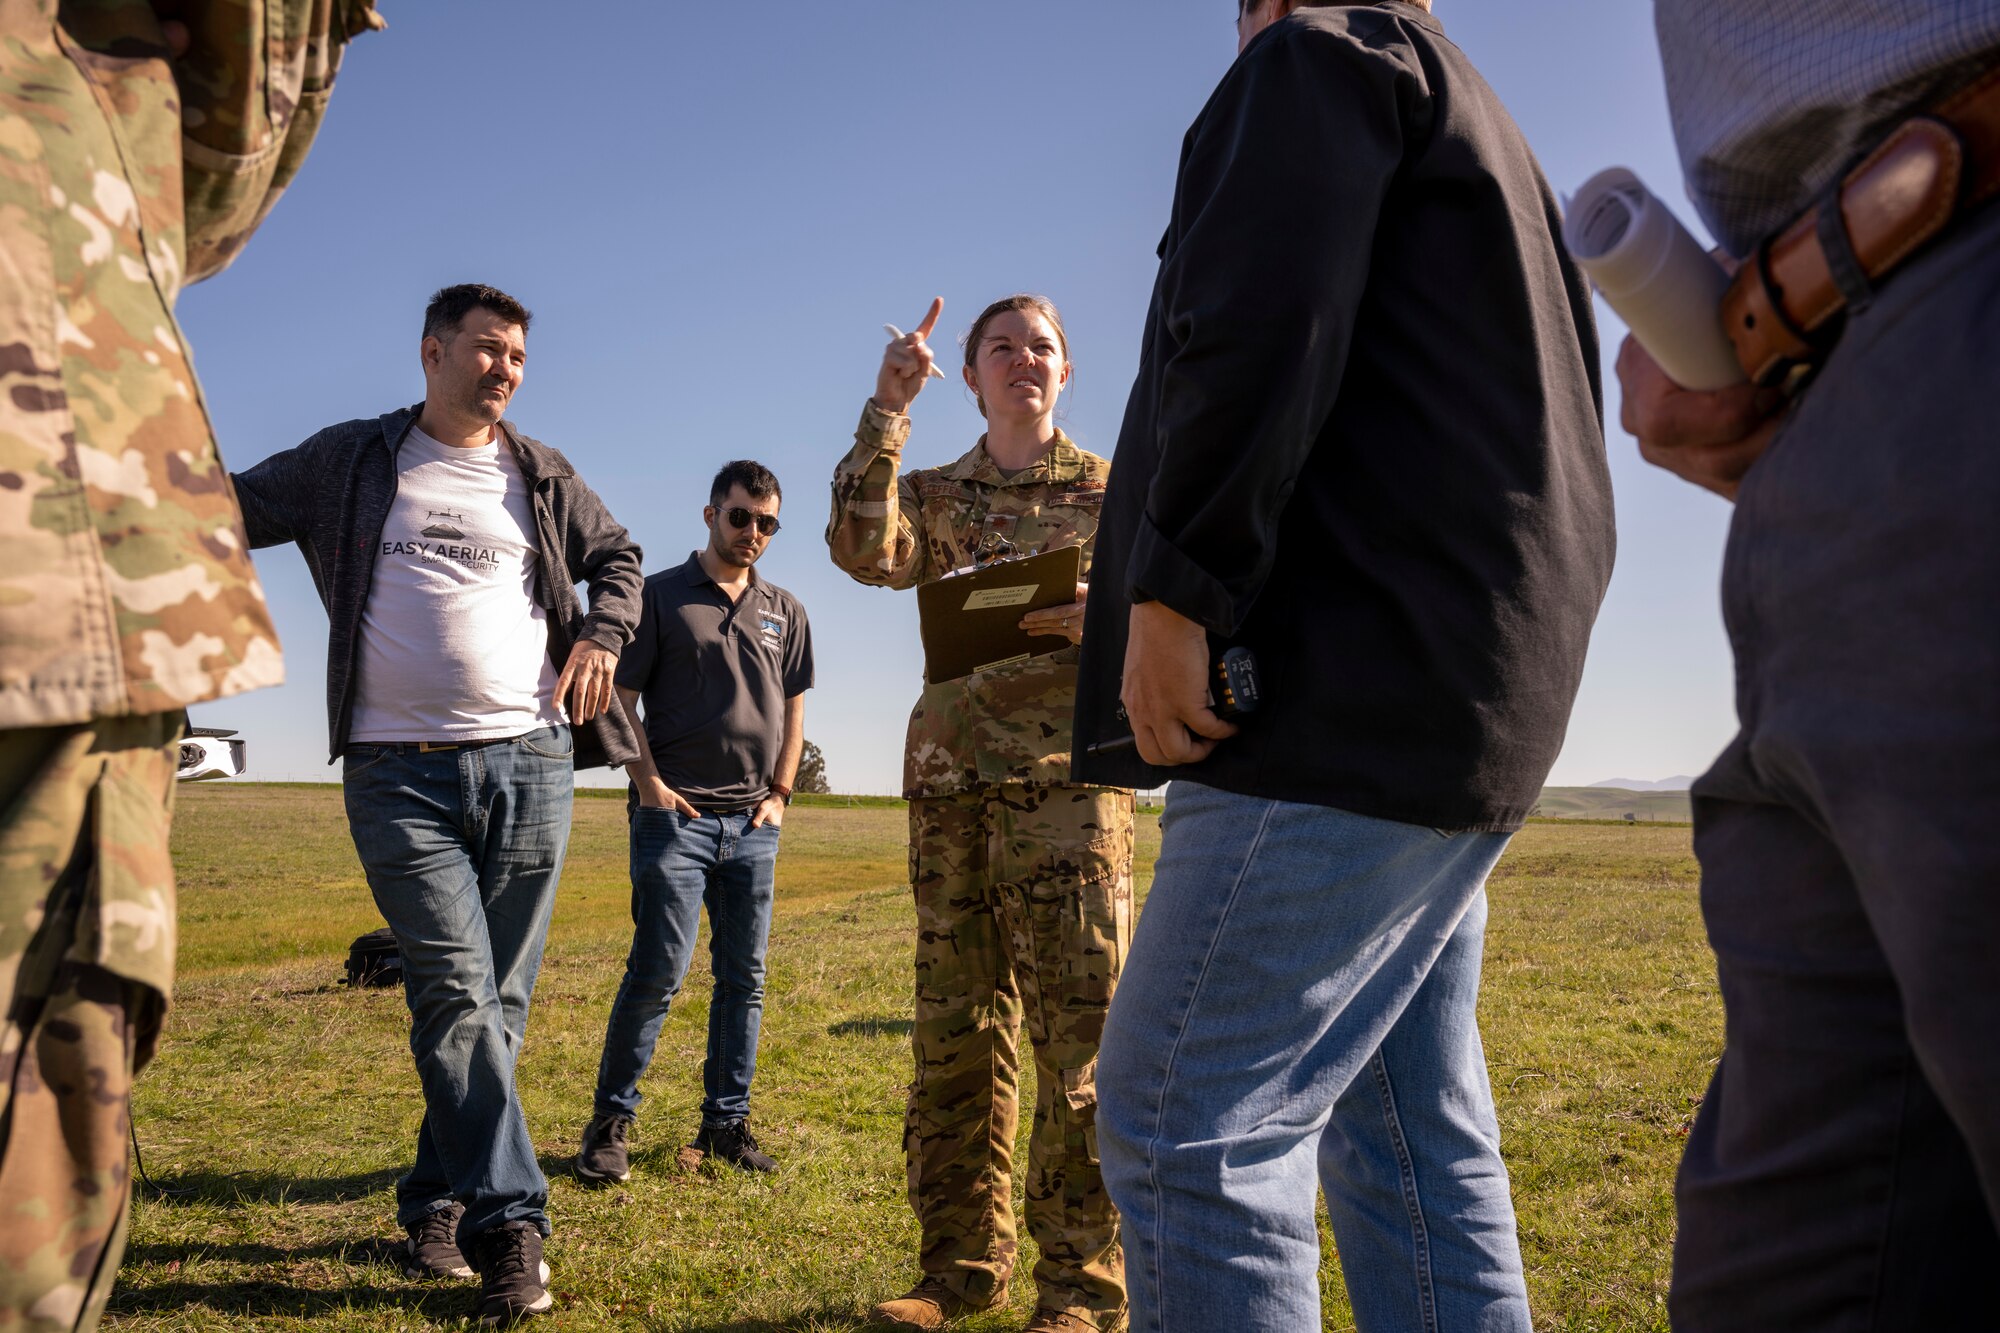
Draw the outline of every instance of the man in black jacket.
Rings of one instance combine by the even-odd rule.
[[[351,832],[377,904],[397,937],[413,1024],[411,1043],[427,1104],[412,1170],[398,1183],[399,1221],[409,1233],[405,1267],[414,1275],[483,1276],[481,1318],[498,1322],[550,1308],[542,1254],[547,1188],[517,1100],[513,1075],[570,827],[574,767],[636,759],[636,740],[611,691],[617,659],[639,620],[641,553],[561,455],[518,433],[502,416],[523,375],[529,311],[494,287],[461,285],[439,290],[427,309],[420,351],[427,391],[421,406],[334,426],[234,477],[252,547],[297,542],[331,618],[327,687],[331,755],[340,758]],[[579,580],[591,588],[587,615],[574,594]]]
[[[1124,1218],[1134,1330],[1318,1328],[1315,1159],[1360,1328],[1527,1329],[1529,1311],[1475,1011],[1488,871],[1530,809],[1562,738],[1614,550],[1595,335],[1585,283],[1559,250],[1557,205],[1506,110],[1422,5],[1257,2],[1239,14],[1240,55],[1189,132],[1140,363],[1111,475],[1092,586],[1076,717],[1077,781],[1151,788],[1170,778],[1162,858],[1106,1030],[1098,1077],[1104,1175]],[[1210,711],[1206,666],[1228,644],[1252,648],[1263,671],[1263,705],[1236,727]],[[1091,757],[1086,748],[1130,733],[1133,746]]]

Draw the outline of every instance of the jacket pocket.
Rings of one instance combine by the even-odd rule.
[[[229,264],[301,167],[323,119],[349,30],[367,17],[367,5],[306,0],[210,0],[189,24],[197,45],[179,65],[202,74],[178,80],[183,109],[183,171],[188,282],[208,276]]]

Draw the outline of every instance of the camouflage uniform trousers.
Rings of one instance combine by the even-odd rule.
[[[171,921],[140,936],[121,927],[137,894],[149,903],[172,902],[172,873],[167,844],[180,714],[0,732],[0,1067],[0,1330],[52,1333],[96,1328],[125,1247],[130,1181],[128,1162],[129,1102],[133,1074],[150,1058],[163,1016],[173,949]]]
[[[918,920],[914,1029],[915,1081],[910,1087],[905,1138],[911,1203],[922,1227],[921,1267],[977,1306],[998,1299],[1009,1281],[1019,1247],[1010,1201],[1013,1151],[1018,1127],[1019,1034],[1025,1020],[1034,1052],[1038,1093],[1030,1144],[1025,1215],[1042,1255],[1033,1272],[1041,1305],[1075,1314],[1099,1329],[1118,1327],[1126,1305],[1117,1216],[1101,1181],[1096,1142],[1096,1057],[1106,1012],[1130,940],[1133,795],[1117,788],[1006,785],[910,802],[912,875]]]

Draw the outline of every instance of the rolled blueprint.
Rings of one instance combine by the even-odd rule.
[[[1721,323],[1720,304],[1730,277],[1631,170],[1614,167],[1599,173],[1583,184],[1569,204],[1562,233],[1568,250],[1643,347],[1675,382],[1688,389],[1715,390],[1746,380]]]

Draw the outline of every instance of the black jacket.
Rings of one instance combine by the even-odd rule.
[[[346,747],[352,716],[355,663],[379,539],[399,486],[395,457],[421,409],[414,407],[335,425],[241,473],[232,474],[252,548],[296,541],[305,558],[330,620],[326,682],[331,763]],[[578,639],[588,638],[617,654],[629,642],[638,622],[643,578],[640,550],[563,456],[500,422],[531,492],[540,545],[536,601],[547,614],[548,656],[559,673]],[[637,758],[637,740],[622,709],[614,705],[574,736],[577,768],[623,764]],[[587,615],[574,592],[578,580],[590,585]]]
[[[1303,9],[1262,32],[1229,70],[1188,133],[1137,374],[1112,468],[1092,584],[1076,719],[1077,781],[1151,787],[1177,775],[1252,796],[1307,802],[1438,828],[1510,829],[1524,820],[1560,747],[1613,556],[1613,514],[1602,432],[1597,342],[1586,283],[1560,248],[1558,207],[1506,109],[1427,12],[1394,0],[1380,5]],[[1083,758],[1086,744],[1130,731],[1116,711],[1130,600],[1155,598],[1259,655],[1267,706],[1200,765],[1155,770],[1135,755]]]

